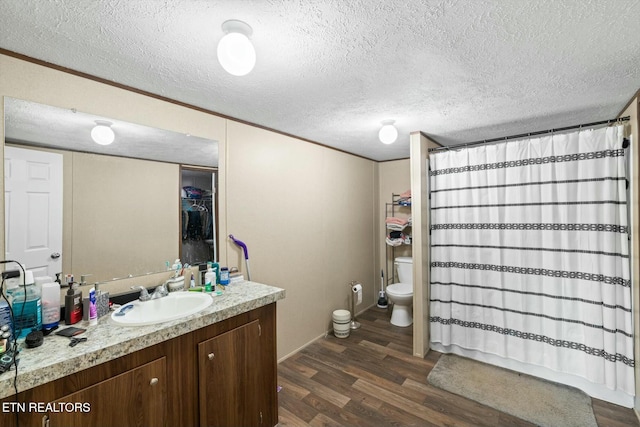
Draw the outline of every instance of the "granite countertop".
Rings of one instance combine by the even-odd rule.
[[[285,297],[285,291],[279,288],[254,282],[243,281],[228,285],[223,295],[213,296],[213,304],[198,313],[177,320],[145,326],[123,326],[115,324],[109,315],[102,317],[95,326],[86,326],[83,321],[75,325],[88,330],[78,337],[86,337],[88,341],[79,343],[74,347],[69,346],[70,338],[52,334],[46,337],[42,346],[30,350],[24,346],[23,340],[18,341],[20,348],[17,381],[18,392],[26,390],[134,352],[142,349],[277,301]],[[0,399],[14,395],[14,369],[0,375]]]

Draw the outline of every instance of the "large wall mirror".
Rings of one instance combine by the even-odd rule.
[[[88,275],[88,282],[103,282],[125,277],[133,277],[166,270],[166,263],[182,256],[196,256],[190,263],[198,263],[215,259],[216,199],[215,180],[218,163],[218,141],[96,116],[71,109],[64,109],[6,97],[4,102],[5,118],[5,257],[23,263],[37,275],[74,274],[76,281],[83,275]],[[202,214],[184,214],[188,209],[207,210],[212,216],[209,223],[203,220],[202,231],[190,229],[185,234],[184,219],[205,218]],[[185,239],[202,240],[204,251],[195,250],[191,241],[185,247]],[[100,145],[100,130],[113,139],[109,145]],[[194,183],[207,182],[200,191]]]

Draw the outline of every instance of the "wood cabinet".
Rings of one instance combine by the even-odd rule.
[[[41,426],[47,418],[49,427],[108,426],[274,426],[278,423],[276,337],[275,303],[267,305],[88,369],[25,391],[1,401],[0,405],[6,402],[35,403],[56,407],[61,404],[89,404],[89,410],[59,411],[18,411],[20,426]],[[16,426],[16,411],[0,412],[0,427]]]
[[[253,360],[254,356],[259,354],[260,350],[259,332],[260,326],[257,320],[198,344],[200,416],[200,425],[205,426],[225,425],[236,426],[256,426],[261,425],[261,407],[259,399],[261,392],[258,388],[260,365]]]
[[[116,426],[130,426],[161,427],[166,425],[167,404],[166,363],[166,358],[162,357],[154,361],[111,378],[54,401],[53,407],[57,409],[82,405],[78,410],[70,411],[64,410],[47,413],[50,426],[81,426],[85,427]],[[90,413],[90,417],[85,416]]]

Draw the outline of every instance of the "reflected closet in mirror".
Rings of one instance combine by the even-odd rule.
[[[208,261],[217,261],[217,205],[216,201],[217,175],[214,169],[181,167],[181,193],[180,197],[181,215],[181,247],[180,258],[182,262],[192,265],[204,264]]]

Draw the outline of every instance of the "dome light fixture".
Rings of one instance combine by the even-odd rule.
[[[217,54],[218,60],[224,69],[230,74],[237,76],[244,76],[251,72],[255,65],[256,59],[256,53],[254,47],[249,38],[252,34],[252,29],[249,25],[242,21],[236,20],[227,20],[222,25],[222,29],[225,34],[219,42],[217,48]]]
[[[395,120],[384,120],[380,123],[383,125],[380,129],[378,135],[381,142],[385,144],[391,144],[395,142],[398,136],[398,132],[396,127],[394,126]]]
[[[114,132],[111,128],[112,122],[104,120],[96,120],[95,122],[96,124],[91,131],[91,136],[94,142],[100,145],[109,145],[114,142],[115,138]]]

